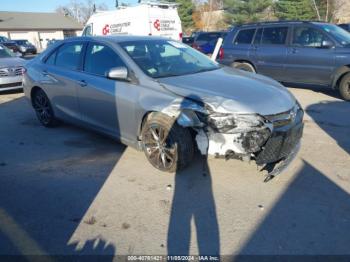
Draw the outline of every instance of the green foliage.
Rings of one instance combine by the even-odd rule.
[[[265,11],[272,6],[272,0],[224,0],[224,9],[226,10],[226,14],[225,19],[227,23],[232,24],[232,23],[236,24],[240,24],[250,22],[255,22],[260,21],[264,19],[266,15]]]
[[[194,22],[192,16],[193,13],[195,9],[195,7],[191,0],[171,0],[168,2],[175,2],[179,4],[178,11],[182,24],[184,31],[186,31],[186,30],[194,27]]]
[[[312,20],[317,19],[317,16],[311,0],[280,0],[275,3],[275,13],[278,18],[282,20]]]

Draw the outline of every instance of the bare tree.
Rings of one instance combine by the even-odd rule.
[[[59,6],[56,8],[56,12],[69,16],[73,18],[77,21],[82,24],[85,24],[93,13],[94,13],[95,9],[100,10],[107,10],[108,8],[106,4],[100,4],[96,6],[93,0],[85,0],[81,1],[77,0],[71,0],[69,4],[63,6]]]

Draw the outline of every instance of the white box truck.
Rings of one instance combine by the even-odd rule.
[[[177,11],[177,4],[169,3],[147,2],[142,2],[134,6],[119,7],[115,10],[109,11],[99,11],[93,14],[88,21],[83,31],[82,36],[89,36],[116,35],[120,34],[129,35],[141,35],[145,36],[147,35],[167,37],[176,40],[182,40],[182,32],[181,21]]]

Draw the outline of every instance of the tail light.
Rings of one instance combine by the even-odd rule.
[[[179,32],[179,39],[182,40],[183,36],[183,35],[182,31],[180,34]]]
[[[221,47],[219,51],[219,58],[220,60],[224,59],[224,49]]]

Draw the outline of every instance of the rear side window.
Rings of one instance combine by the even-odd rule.
[[[56,60],[55,65],[61,67],[72,70],[76,70],[79,68],[80,62],[80,57],[82,50],[83,44],[81,43],[76,43],[78,44],[72,43],[68,43],[70,44],[66,44],[59,48],[58,52],[56,56]]]
[[[234,44],[251,44],[252,42],[255,31],[255,29],[247,29],[245,30],[240,30],[237,35],[234,41]]]
[[[84,69],[85,72],[101,76],[105,76],[111,68],[125,66],[125,65],[118,55],[109,47],[101,44],[90,43],[87,49],[85,58]]]
[[[284,45],[286,41],[288,31],[288,27],[267,27],[269,28],[264,28],[262,37],[261,44],[276,45]]]

